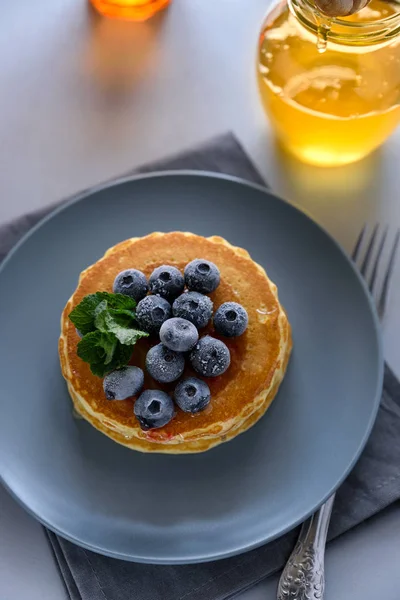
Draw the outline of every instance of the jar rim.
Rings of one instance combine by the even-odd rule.
[[[356,29],[376,25],[383,25],[389,23],[393,21],[400,21],[400,3],[396,1],[392,3],[399,4],[399,12],[393,14],[378,20],[366,20],[361,22],[353,21],[348,21],[344,19],[347,17],[330,17],[332,24],[336,24],[338,25]],[[315,10],[315,6],[311,0],[304,0],[310,8]]]
[[[318,10],[313,0],[288,0],[289,7],[301,21],[304,25],[313,30],[318,26],[310,20],[308,16],[318,17],[322,20],[329,19],[330,35],[339,42],[344,43],[351,43],[351,35],[355,36],[358,33],[364,43],[378,43],[385,39],[387,40],[392,39],[400,34],[400,0],[395,0],[394,4],[399,5],[399,12],[387,16],[377,20],[349,21],[342,17],[328,17]],[[359,44],[358,37],[354,41],[355,44]]]

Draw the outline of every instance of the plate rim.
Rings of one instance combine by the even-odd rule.
[[[209,553],[187,558],[183,556],[171,559],[166,558],[133,555],[110,550],[104,546],[93,545],[58,528],[28,506],[18,495],[7,482],[4,476],[0,473],[0,482],[11,496],[24,510],[52,532],[73,543],[87,550],[113,558],[143,564],[176,565],[203,563],[227,558],[251,551],[282,536],[299,525],[315,512],[342,484],[357,462],[370,436],[379,409],[384,377],[384,364],[383,343],[380,324],[376,309],[366,283],[351,259],[335,238],[303,208],[283,198],[264,185],[249,181],[237,176],[205,170],[187,169],[174,169],[135,174],[121,177],[101,183],[76,194],[53,209],[20,238],[8,253],[0,265],[0,279],[4,270],[20,247],[46,223],[68,208],[99,192],[133,181],[163,177],[171,177],[190,176],[227,181],[262,192],[287,205],[310,221],[331,241],[350,267],[361,287],[368,304],[376,340],[379,365],[377,365],[377,384],[374,394],[374,406],[369,418],[368,425],[355,453],[347,468],[324,496],[322,500],[303,516],[292,521],[284,528],[269,535],[263,535],[252,543],[243,544],[229,551],[216,554]]]

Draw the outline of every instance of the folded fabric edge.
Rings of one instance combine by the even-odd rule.
[[[60,573],[67,593],[71,600],[82,600],[82,597],[79,591],[71,569],[70,568],[64,554],[57,535],[43,527],[47,540],[52,551],[53,556]]]

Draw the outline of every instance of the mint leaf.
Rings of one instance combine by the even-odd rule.
[[[86,362],[91,363],[96,363],[103,362],[105,365],[110,364],[113,358],[117,343],[115,336],[98,331],[87,333],[80,341],[77,347],[77,352],[79,357]]]
[[[125,312],[115,311],[110,311],[105,309],[98,312],[95,321],[96,327],[102,332],[114,334],[119,341],[120,342],[125,345],[134,345],[138,339],[149,336],[148,334],[142,331],[133,328],[134,319],[132,314],[127,315]]]
[[[115,324],[127,328],[133,327],[135,323],[134,312],[122,309],[109,309],[107,305],[107,301],[102,301],[98,306],[95,312],[95,327],[99,330],[105,332],[113,331],[109,324],[113,325]]]
[[[113,360],[106,366],[103,362],[95,363],[91,363],[90,366],[92,373],[97,376],[102,378],[113,370],[118,369],[125,366],[129,363],[132,353],[132,347],[123,345],[118,342],[117,343],[114,354]]]
[[[127,326],[133,326],[136,321],[136,316],[134,312],[128,310],[120,309],[109,309],[109,312],[115,319],[120,325]]]
[[[112,317],[108,314],[108,324],[109,330],[113,332],[120,343],[124,345],[131,346],[135,344],[138,340],[144,337],[148,337],[148,334],[142,331],[130,328],[123,327],[119,325],[112,321]]]
[[[116,369],[127,365],[132,354],[132,350],[129,346],[125,346],[120,343],[113,334],[108,334],[98,331],[86,334],[78,344],[77,352],[79,357],[90,365],[92,373],[97,376],[103,377],[108,373]]]
[[[131,298],[122,294],[115,294],[107,292],[96,292],[98,293],[88,295],[70,312],[69,318],[82,335],[92,332],[96,330],[95,320],[97,311],[100,305],[114,309],[131,312],[134,318],[134,310],[136,306],[136,302]]]
[[[117,343],[112,363],[115,365],[112,370],[126,366],[129,362],[131,358],[132,354],[132,347],[124,345],[118,342]]]
[[[96,309],[103,299],[99,298],[98,294],[90,294],[85,297],[71,312],[69,315],[71,321],[83,336],[86,334],[95,330],[95,313]]]
[[[136,301],[132,298],[128,296],[121,294],[117,294],[106,292],[97,292],[96,296],[100,298],[100,300],[106,300],[109,308],[116,309],[132,311],[136,308]]]
[[[108,305],[107,300],[102,300],[97,306],[95,309],[94,313],[95,323],[95,327],[97,327],[96,321],[98,316],[108,309]]]

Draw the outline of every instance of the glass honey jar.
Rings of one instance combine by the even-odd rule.
[[[384,142],[400,122],[400,1],[373,0],[359,12],[348,17],[328,18],[320,13],[311,0],[286,0],[275,7],[265,20],[259,39],[257,69],[258,81],[262,102],[279,141],[291,153],[303,161],[320,166],[334,166],[346,164],[361,159]]]

